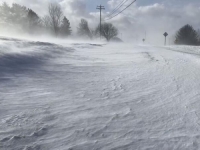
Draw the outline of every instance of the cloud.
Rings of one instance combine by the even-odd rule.
[[[137,6],[137,4],[135,4],[124,12],[109,22],[113,22],[116,26],[118,26],[120,30],[120,32],[124,33],[126,40],[131,39],[132,41],[137,40],[139,39],[141,42],[145,35],[145,31],[147,34],[147,42],[154,44],[155,43],[163,43],[164,38],[163,34],[164,32],[168,32],[170,36],[169,36],[171,39],[179,28],[186,24],[190,24],[196,29],[200,28],[200,19],[199,21],[198,17],[200,14],[200,8],[198,5],[190,4],[183,6],[182,9],[178,9],[175,7],[169,7],[169,5],[162,3],[163,4],[157,3],[154,4],[145,6]],[[117,1],[110,0],[108,3],[109,4],[111,8],[115,8],[117,5]]]

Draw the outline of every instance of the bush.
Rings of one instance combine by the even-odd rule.
[[[118,35],[118,29],[114,26],[112,25],[114,24],[108,23],[103,23],[101,26],[101,34],[107,41],[111,41],[110,40]],[[99,25],[96,30],[96,33],[100,33],[100,25]]]

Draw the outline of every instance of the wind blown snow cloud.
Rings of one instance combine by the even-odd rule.
[[[172,43],[173,37],[176,31],[181,27],[186,24],[190,24],[196,29],[200,28],[200,21],[198,18],[200,14],[200,2],[194,0],[189,2],[187,1],[183,1],[182,6],[180,1],[169,0],[171,1],[161,1],[156,3],[156,1],[152,1],[152,4],[145,5],[141,5],[141,2],[137,2],[124,12],[110,21],[119,29],[120,35],[124,40],[139,41],[141,42],[145,35],[145,31],[147,34],[147,43],[163,43],[163,33],[168,32]],[[77,30],[76,29],[81,18],[86,18],[93,29],[99,22],[99,12],[90,10],[87,6],[88,6],[88,0],[28,0],[30,1],[24,0],[17,1],[13,0],[6,0],[7,3],[11,4],[13,2],[21,4],[26,6],[34,10],[40,15],[45,15],[47,12],[48,3],[52,2],[56,2],[60,3],[63,9],[65,15],[70,21],[72,25],[73,30]],[[103,19],[122,1],[120,0],[107,0],[108,7],[103,13]],[[0,0],[1,3],[5,0]],[[174,5],[172,7],[172,1]],[[129,0],[130,4],[131,0]]]

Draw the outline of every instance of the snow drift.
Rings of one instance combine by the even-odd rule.
[[[53,150],[58,149],[81,150],[95,149],[96,150],[118,150],[133,149],[144,150],[149,149],[156,150],[179,149],[183,150],[194,149],[198,149],[200,145],[200,136],[199,132],[200,124],[199,120],[200,116],[200,94],[199,90],[200,86],[200,66],[199,47],[177,46],[166,47],[130,45],[121,44],[117,45],[107,45],[84,43],[57,43],[39,42],[20,40],[5,38],[0,38],[0,106],[0,149],[5,150]]]

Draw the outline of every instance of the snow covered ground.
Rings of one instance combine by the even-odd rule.
[[[0,38],[0,149],[3,150],[170,150],[174,149],[187,150],[200,150],[200,47],[177,46],[161,47],[157,46],[125,45],[116,44],[106,45],[83,43],[61,43],[57,44],[41,42],[27,41],[12,39]]]

